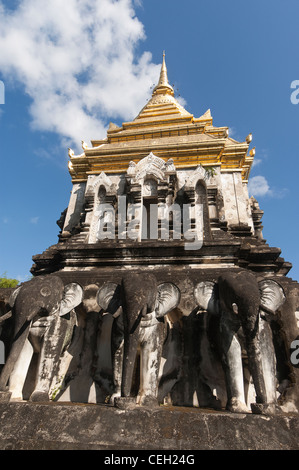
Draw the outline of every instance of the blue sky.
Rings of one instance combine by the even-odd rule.
[[[163,50],[165,49],[169,80],[184,101],[184,107],[198,117],[210,108],[216,126],[228,126],[232,137],[243,142],[251,131],[253,135],[252,147],[256,148],[255,165],[251,173],[251,186],[263,211],[264,237],[269,245],[281,247],[283,258],[294,265],[288,276],[299,281],[299,251],[297,246],[299,191],[298,177],[299,127],[299,104],[291,103],[291,83],[299,79],[299,5],[298,0],[225,0],[204,1],[198,0],[113,0],[20,0],[0,1],[0,77],[5,87],[5,104],[0,104],[0,150],[1,172],[0,201],[0,274],[6,272],[8,276],[24,280],[30,276],[33,255],[56,243],[59,229],[55,222],[68,204],[72,183],[67,169],[68,147],[80,150],[81,140],[104,138],[109,121],[119,124],[136,116],[148,99],[151,87],[158,79]]]

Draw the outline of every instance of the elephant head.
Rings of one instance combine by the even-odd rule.
[[[18,359],[32,327],[43,322],[47,321],[47,327],[44,327],[44,336],[42,349],[40,353],[40,369],[38,373],[37,383],[41,378],[40,373],[44,381],[49,382],[54,370],[50,369],[58,363],[59,356],[65,344],[65,336],[70,312],[81,303],[83,296],[83,289],[78,283],[72,283],[65,285],[59,276],[55,275],[45,275],[33,279],[23,284],[17,289],[13,293],[10,300],[10,304],[13,315],[14,323],[14,336],[11,350],[9,354],[8,359],[2,371],[0,379],[0,391],[5,391],[7,383]]]
[[[226,373],[228,398],[228,408],[232,411],[245,411],[244,401],[243,376],[242,370],[241,351],[237,333],[241,325],[245,337],[249,366],[256,392],[256,398],[257,406],[250,405],[255,412],[264,412],[258,410],[270,410],[270,404],[275,402],[275,394],[274,377],[269,376],[275,374],[275,360],[271,334],[270,330],[266,332],[266,327],[263,323],[264,315],[274,314],[281,306],[285,299],[283,290],[277,282],[269,279],[258,282],[253,273],[249,272],[240,272],[236,273],[228,272],[220,276],[216,282],[210,281],[198,283],[194,290],[194,294],[198,305],[201,309],[210,313],[220,315],[221,343],[224,360],[224,368]],[[264,335],[262,343],[260,339],[262,329]],[[272,407],[272,412],[276,407]]]
[[[23,284],[14,291],[10,297],[9,304],[11,308],[19,313],[15,316],[15,330],[20,329],[24,323],[29,322],[37,316],[41,316],[52,315],[59,311],[59,316],[64,316],[81,303],[83,296],[83,289],[78,283],[72,283],[65,285],[59,276],[51,275],[37,277]]]
[[[123,344],[123,351],[118,356],[120,360],[118,364],[114,364],[114,377],[121,387],[119,391],[123,397],[129,397],[133,381],[134,366],[137,355],[138,347],[140,346],[143,368],[141,365],[141,386],[144,395],[157,396],[158,384],[158,375],[163,343],[165,338],[163,317],[178,305],[180,297],[179,289],[171,283],[164,283],[158,284],[156,279],[153,275],[145,274],[129,274],[122,279],[121,286],[114,283],[108,283],[99,290],[98,297],[99,304],[105,311],[110,313],[117,319],[121,313],[118,331],[118,345]],[[147,366],[147,357],[151,354],[156,355],[152,362],[153,367]],[[151,389],[148,391],[148,382],[151,382]],[[149,375],[153,375],[154,379],[150,380]]]

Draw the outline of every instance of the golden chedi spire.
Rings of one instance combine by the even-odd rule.
[[[165,59],[165,52],[163,52],[163,59],[162,64],[159,81],[157,85],[154,89],[153,92],[153,96],[159,94],[169,94],[173,96],[174,96],[174,91],[172,87],[169,83],[168,81],[167,70]]]
[[[170,120],[177,119],[186,119],[186,117],[190,120],[194,117],[182,107],[176,99],[173,87],[169,84],[165,56],[165,52],[163,52],[163,59],[158,83],[153,90],[151,98],[134,121],[135,125],[139,125],[142,121],[143,123],[148,122],[151,126],[153,122],[159,120],[165,124]]]

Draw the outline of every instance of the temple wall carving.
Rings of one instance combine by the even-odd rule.
[[[115,226],[112,231],[112,214],[103,213],[104,205],[110,206],[118,213],[119,196],[125,198],[127,215],[126,225],[136,218],[136,226],[132,232],[136,234],[137,240],[142,238],[142,224],[147,223],[145,214],[151,204],[157,204],[158,218],[160,222],[166,215],[165,208],[171,208],[173,204],[191,204],[189,218],[194,225],[197,219],[199,226],[204,220],[205,230],[205,237],[211,237],[211,232],[219,227],[219,223],[224,223],[228,226],[248,226],[250,230],[254,230],[250,204],[247,191],[247,187],[242,181],[240,172],[220,172],[216,166],[211,175],[202,166],[182,171],[175,168],[172,160],[165,161],[151,153],[148,157],[142,159],[136,164],[132,161],[125,174],[106,175],[103,171],[100,175],[89,176],[87,183],[76,184],[72,192],[63,231],[70,232],[81,223],[88,238],[88,243],[95,243],[99,241],[98,234],[100,224],[110,226],[107,230],[107,239],[117,237],[118,224],[114,220]],[[100,197],[100,187],[106,193]],[[158,239],[162,238],[160,231]],[[158,222],[160,229],[162,224]],[[181,229],[181,238],[183,234]]]
[[[234,272],[222,271],[217,279],[215,272],[170,274],[161,269],[154,276],[149,270],[118,273],[112,277],[106,272],[106,280],[97,275],[93,277],[94,283],[89,285],[90,275],[85,275],[85,284],[63,282],[61,276],[38,277],[17,290],[9,301],[12,306],[15,324],[19,324],[19,301],[24,305],[24,295],[35,292],[35,298],[45,298],[45,293],[61,299],[59,315],[54,312],[45,317],[34,317],[16,364],[8,377],[6,365],[0,377],[0,395],[7,389],[13,399],[68,401],[87,403],[105,403],[109,400],[119,402],[121,406],[148,404],[154,399],[160,403],[182,406],[211,407],[217,409],[226,408],[233,412],[250,412],[250,405],[254,412],[272,414],[277,406],[284,412],[297,412],[299,406],[298,389],[299,371],[292,366],[286,347],[299,336],[297,312],[299,303],[298,288],[285,280],[264,279],[241,269]],[[257,350],[250,348],[245,336],[250,332],[250,317],[244,306],[246,300],[249,309],[256,304],[255,318],[259,321],[259,336],[255,338]],[[139,326],[134,334],[142,346],[130,352],[128,333],[126,327],[128,321]],[[261,367],[262,375],[258,378],[250,373],[252,360],[257,360],[255,354],[263,360],[256,367]],[[137,304],[136,315],[148,294],[148,303],[140,322],[136,324],[134,309]],[[137,362],[129,374],[124,365],[128,354]],[[233,336],[232,356],[227,352],[226,332]],[[239,288],[243,293],[243,300],[231,303],[230,295],[234,296]],[[260,387],[261,377],[265,377],[265,391]],[[154,369],[148,369],[147,360],[155,364]],[[123,397],[127,397],[123,405],[119,401]]]

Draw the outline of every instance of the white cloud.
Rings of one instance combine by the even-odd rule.
[[[37,224],[39,219],[39,217],[31,217],[30,219],[30,223],[33,224]]]
[[[7,10],[0,0],[0,70],[5,79],[22,84],[26,93],[33,99],[30,111],[33,129],[55,132],[70,142],[78,144],[83,140],[88,141],[104,137],[109,120],[124,120],[133,119],[144,105],[149,96],[150,85],[158,80],[160,66],[152,63],[152,55],[148,52],[144,53],[135,61],[135,49],[139,42],[145,39],[143,24],[135,17],[134,5],[138,5],[138,0],[68,0],[63,2],[59,0],[21,0],[15,10]]]
[[[261,164],[262,162],[262,160],[260,159],[254,159],[252,164],[252,168],[254,168]]]
[[[14,278],[16,279],[20,282],[18,283],[22,283],[30,280],[31,276],[27,274],[22,274],[24,275],[19,274]]]
[[[249,196],[261,196],[272,195],[272,191],[265,177],[260,175],[258,175],[251,178],[248,183],[248,188]]]
[[[245,139],[241,137],[238,133],[237,129],[234,127],[229,127],[229,137],[240,142],[241,142]]]

